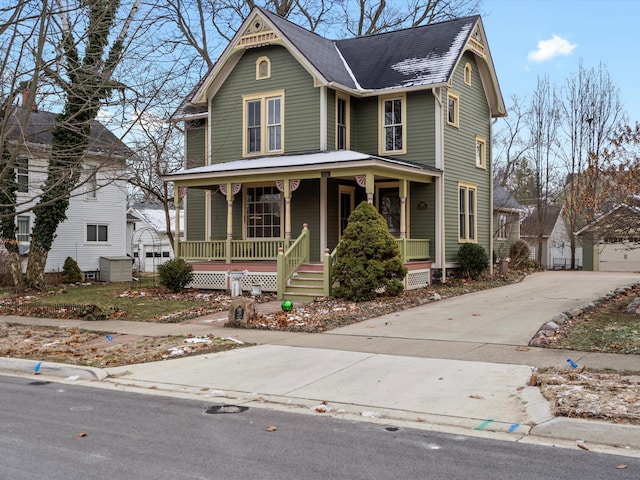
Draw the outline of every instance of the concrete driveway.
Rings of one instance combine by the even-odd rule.
[[[619,287],[626,286],[640,279],[640,274],[621,272],[547,271],[527,276],[521,283],[451,298],[387,315],[327,332],[332,335],[342,335],[483,343],[509,345],[526,345],[539,328],[559,313],[590,302]]]

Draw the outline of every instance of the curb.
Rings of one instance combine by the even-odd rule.
[[[74,377],[74,379],[80,379],[93,381],[96,380],[101,381],[108,377],[107,372],[99,368],[62,364],[51,362],[42,362],[30,360],[0,357],[0,372],[3,371],[11,373],[30,373],[35,375],[40,374],[65,378]]]
[[[635,282],[627,286],[614,289],[601,297],[596,299],[581,306],[573,308],[568,311],[562,312],[554,316],[550,321],[543,324],[527,344],[532,347],[543,347],[549,344],[548,338],[556,335],[559,331],[562,325],[568,320],[572,318],[577,317],[593,309],[607,300],[619,297],[635,287],[640,286],[640,282]]]

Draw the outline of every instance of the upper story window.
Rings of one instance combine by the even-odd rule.
[[[16,238],[18,242],[30,242],[30,216],[16,216],[17,226],[17,236]]]
[[[350,106],[348,97],[344,96],[340,94],[336,94],[336,150],[350,149],[349,134],[349,128]]]
[[[256,61],[256,80],[267,79],[271,77],[271,62],[269,58],[265,56],[261,56]]]
[[[17,191],[20,193],[29,193],[29,159],[26,157],[18,157],[15,162],[16,179],[18,187]]]
[[[109,242],[109,226],[106,224],[86,224],[86,243],[105,243]]]
[[[283,145],[284,131],[284,112],[284,92],[274,92],[257,96],[244,97],[244,111],[243,148],[245,155],[252,155],[272,153],[282,153],[284,149]]]
[[[476,185],[460,182],[458,186],[459,190],[459,242],[477,242],[476,233],[477,189]]]
[[[452,92],[447,92],[447,123],[452,126],[459,127],[459,96]]]
[[[379,107],[381,118],[382,133],[381,135],[379,149],[381,153],[393,153],[395,154],[406,153],[406,98],[403,94],[402,96],[390,98],[381,98]]]
[[[471,85],[471,78],[472,68],[470,63],[466,63],[464,69],[464,83],[468,85]]]
[[[476,150],[475,155],[476,163],[476,167],[486,169],[486,138],[478,136],[476,138]]]

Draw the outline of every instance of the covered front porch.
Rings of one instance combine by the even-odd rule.
[[[330,295],[329,276],[336,248],[354,206],[364,200],[374,204],[385,220],[410,271],[405,283],[407,289],[429,285],[432,260],[439,252],[439,247],[429,239],[437,239],[441,228],[437,208],[436,184],[441,180],[439,171],[420,165],[372,156],[350,151],[336,151],[311,154],[249,159],[194,168],[163,177],[175,183],[176,205],[180,200],[178,193],[187,187],[185,240],[176,242],[175,255],[193,263],[195,276],[193,287],[230,289],[229,271],[247,272],[242,278],[243,289],[249,290],[253,284],[261,284],[263,291],[276,291],[283,297],[289,287],[302,277],[322,277],[314,286],[319,296]],[[177,222],[174,230],[179,233],[182,226]],[[292,233],[292,226],[304,227]]]

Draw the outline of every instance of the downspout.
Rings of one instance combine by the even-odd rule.
[[[328,209],[327,204],[328,200],[327,193],[327,178],[321,176],[320,181],[320,203],[319,207],[320,227],[319,236],[320,234],[320,259],[323,259],[324,253],[327,246],[327,227]],[[320,151],[327,151],[328,124],[327,99],[327,87],[323,86],[320,89]]]
[[[444,160],[444,150],[443,107],[441,96],[442,92],[441,87],[431,89],[436,102],[435,123],[436,130],[435,135],[436,144],[435,147],[436,167],[442,171],[436,190],[436,197],[439,198],[436,214],[438,224],[436,227],[436,237],[440,236],[440,241],[436,243],[436,257],[441,267],[441,282],[446,284],[446,246],[445,223],[445,204],[444,183],[445,179]]]

